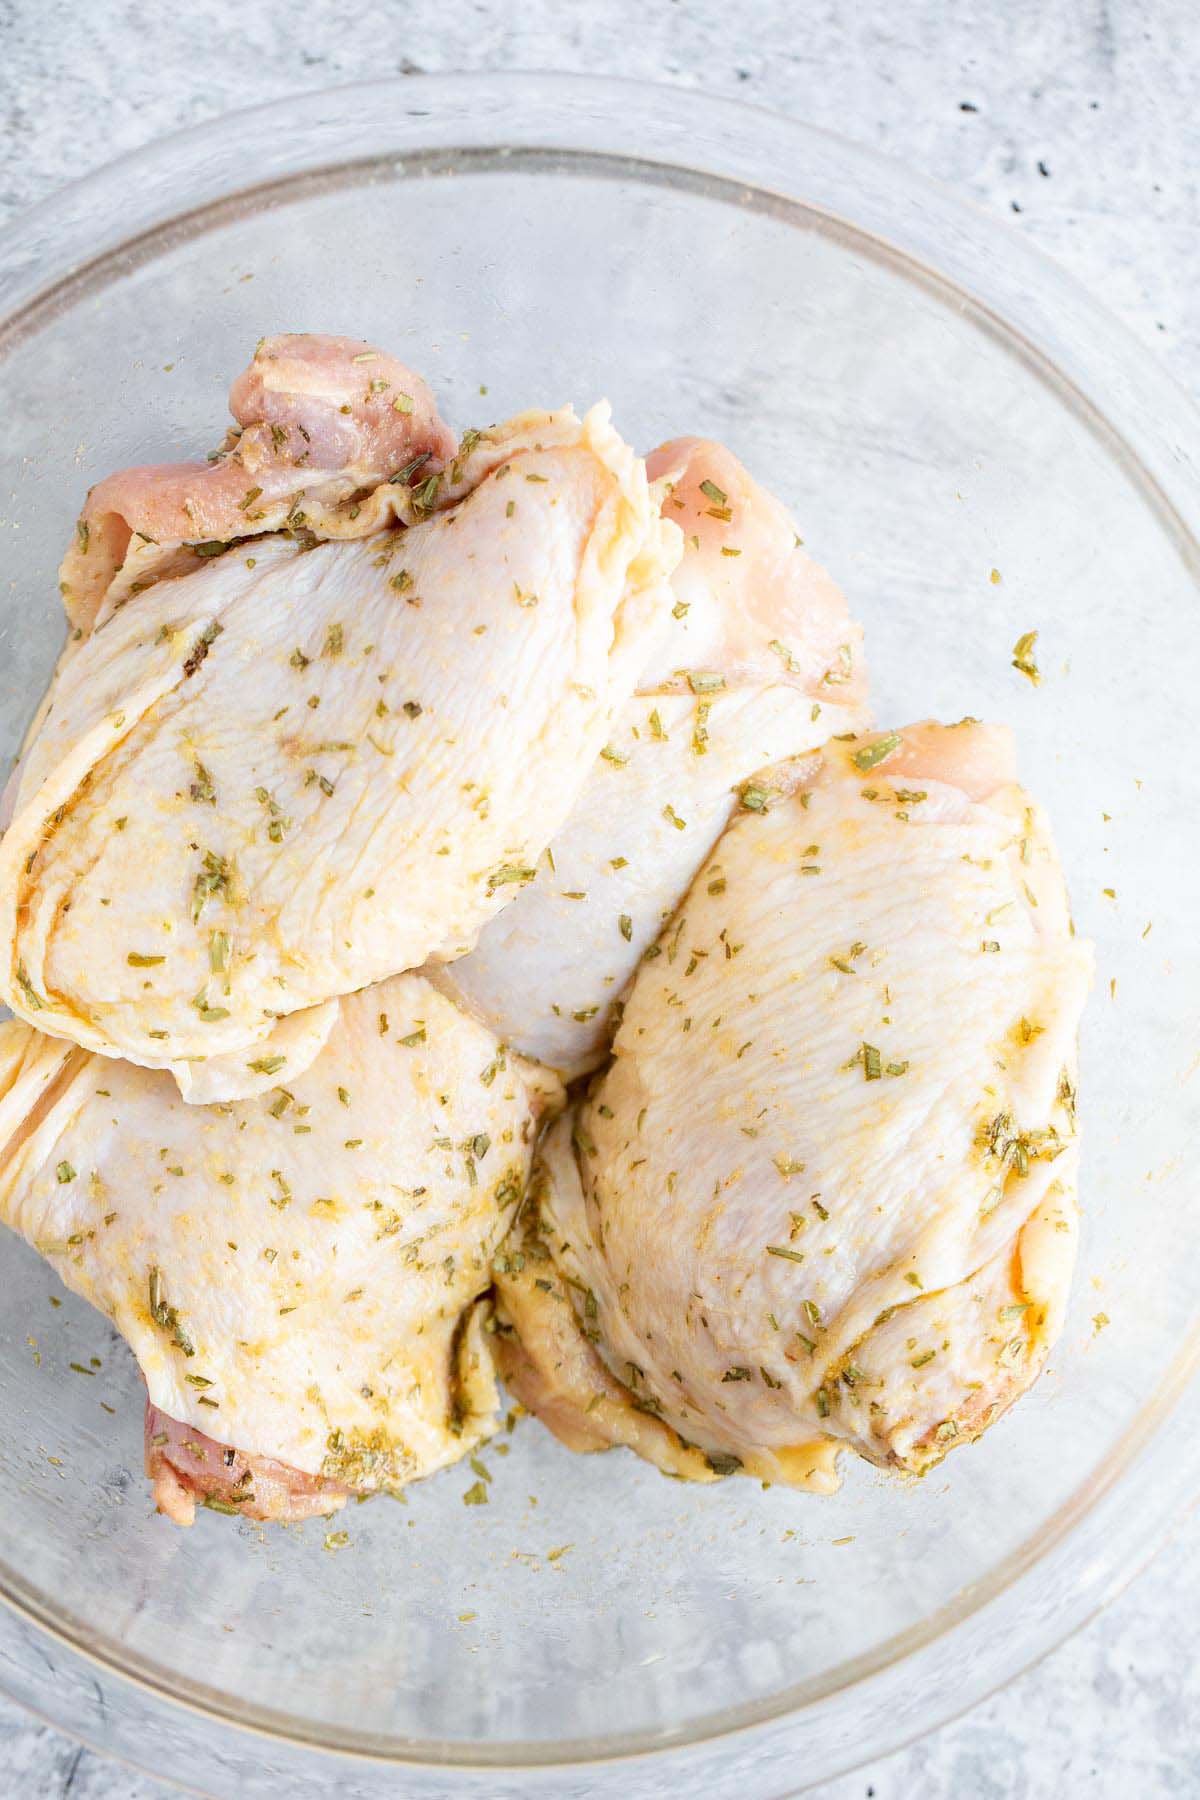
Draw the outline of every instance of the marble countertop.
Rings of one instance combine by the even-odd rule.
[[[0,0],[0,221],[120,152],[234,107],[367,76],[451,69],[556,68],[651,78],[749,99],[852,136],[975,197],[1060,260],[1152,347],[1186,386],[1200,382],[1200,301],[1195,278],[1200,237],[1200,100],[1195,0],[866,0],[759,0],[747,10],[708,0],[596,0],[584,7],[528,0],[518,10],[499,0],[405,0],[404,6],[330,0],[301,19],[263,0],[212,0],[201,8],[151,8],[126,0]],[[1106,1800],[1200,1793],[1200,1529],[1184,1521],[1173,1542],[1110,1610],[1007,1690],[922,1742],[818,1790],[820,1800],[1014,1800],[1061,1791]],[[97,1757],[0,1700],[0,1792],[14,1800],[167,1800],[170,1789]]]

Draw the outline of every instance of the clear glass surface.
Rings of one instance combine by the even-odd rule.
[[[575,1459],[527,1420],[509,1438],[485,1507],[464,1508],[465,1468],[348,1514],[349,1546],[327,1552],[324,1525],[268,1531],[207,1514],[186,1534],[153,1515],[140,1472],[141,1382],[119,1339],[10,1236],[0,1249],[0,1684],[61,1726],[203,1792],[228,1795],[551,1794],[791,1793],[938,1723],[1047,1649],[1116,1590],[1200,1489],[1194,1145],[1200,1135],[1197,772],[1190,722],[1200,669],[1198,419],[1152,360],[1062,274],[971,207],[850,145],[752,109],[632,84],[528,76],[404,79],[278,103],[166,141],[68,190],[20,222],[0,249],[0,751],[13,753],[62,640],[54,568],[86,486],[115,465],[202,453],[224,430],[224,387],[265,331],[316,329],[375,338],[426,373],[459,428],[527,406],[610,397],[620,429],[641,447],[682,431],[718,435],[787,500],[864,623],[880,720],[972,713],[1016,726],[1024,776],[1054,817],[1081,930],[1097,941],[1099,980],[1083,1029],[1084,1237],[1072,1312],[1047,1376],[1011,1415],[921,1483],[903,1484],[846,1460],[844,1489],[830,1501],[734,1481],[692,1490],[621,1454]],[[1009,666],[1015,638],[1037,628],[1044,681],[1036,691]]]

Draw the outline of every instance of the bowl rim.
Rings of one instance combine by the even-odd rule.
[[[133,149],[37,203],[0,232],[0,356],[10,335],[105,277],[119,258],[151,253],[166,230],[202,230],[205,222],[302,194],[305,181],[343,176],[356,159],[346,152],[365,126],[380,135],[367,160],[403,175],[431,154],[480,152],[489,164],[545,170],[547,157],[571,157],[596,172],[754,192],[940,293],[1036,371],[1095,435],[1159,514],[1194,577],[1200,579],[1200,413],[1151,352],[1058,264],[977,203],[861,145],[749,102],[627,78],[532,71],[401,76],[318,89],[233,112]],[[209,1723],[354,1763],[470,1773],[523,1772],[538,1782],[563,1770],[670,1756],[723,1744],[797,1747],[801,1722],[851,1706],[859,1725],[845,1761],[805,1773],[813,1781],[861,1764],[962,1713],[1062,1642],[1133,1577],[1200,1491],[1200,1453],[1166,1447],[1164,1425],[1182,1412],[1200,1426],[1200,1328],[1192,1327],[1146,1413],[1094,1489],[1062,1506],[1040,1536],[920,1625],[822,1678],[828,1691],[806,1699],[797,1687],[693,1721],[669,1734],[633,1733],[600,1740],[417,1744],[321,1728],[166,1675],[23,1588],[19,1575],[0,1564],[0,1600],[91,1667]],[[899,1729],[874,1717],[919,1672],[937,1701]],[[266,160],[274,173],[249,185],[231,178],[247,165],[246,143],[263,142],[285,120],[293,136],[286,150]],[[1139,1511],[1121,1504],[1134,1470],[1155,1473]],[[992,1644],[962,1641],[984,1616],[998,1623]],[[1085,1574],[1062,1569],[1068,1550],[1088,1546]],[[97,237],[96,219],[119,221]],[[1177,1434],[1200,1445],[1200,1430]]]

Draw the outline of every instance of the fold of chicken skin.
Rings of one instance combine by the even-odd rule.
[[[146,590],[81,643],[59,676],[54,706],[24,754],[12,821],[0,847],[0,995],[27,1021],[97,1052],[156,1068],[223,1056],[260,1075],[279,1020],[426,960],[460,954],[526,879],[569,811],[644,661],[646,640],[667,608],[679,533],[657,517],[642,464],[617,436],[602,405],[580,420],[571,412],[527,414],[473,438],[446,476],[450,505],[411,527],[307,549],[274,535]]]
[[[672,577],[673,607],[637,683],[566,822],[538,864],[536,878],[484,929],[474,950],[433,977],[520,1050],[572,1077],[597,1066],[607,1052],[625,988],[747,790],[749,805],[756,804],[755,772],[865,723],[868,715],[861,636],[835,583],[802,549],[790,517],[725,448],[705,439],[680,439],[663,446],[646,459],[664,514],[684,534],[684,554]]]
[[[65,1282],[111,1318],[139,1360],[152,1410],[148,1464],[172,1515],[186,1512],[189,1493],[257,1517],[330,1510],[346,1492],[392,1491],[457,1459],[493,1429],[496,1395],[479,1312],[493,1254],[513,1218],[525,1184],[540,1119],[560,1093],[554,1078],[505,1053],[492,1034],[415,975],[403,975],[345,1000],[325,1050],[306,1073],[257,1099],[205,1108],[186,1105],[168,1075],[92,1055],[12,1021],[0,1026],[0,1216],[50,1262]]]
[[[535,1234],[544,1249],[497,1276],[504,1317],[520,1331],[531,1278],[565,1285],[580,1331],[635,1406],[707,1453],[711,1466],[828,1489],[838,1447],[918,1474],[982,1430],[1036,1377],[1061,1326],[1076,1246],[1076,1030],[1093,968],[1090,948],[1072,935],[1061,871],[1043,813],[1016,782],[1008,733],[970,721],[834,742],[807,764],[779,771],[766,811],[742,814],[728,830],[632,988],[608,1073],[593,1086],[576,1119],[573,1157],[549,1159]],[[565,1383],[561,1316],[557,1340],[526,1331],[514,1386],[554,1423],[576,1411],[612,1441],[627,1441],[580,1404],[578,1371]]]
[[[361,340],[322,334],[282,334],[260,339],[250,366],[232,383],[228,403],[237,423],[222,451],[203,462],[138,466],[115,472],[91,488],[60,569],[60,586],[69,623],[81,637],[152,580],[187,570],[231,539],[244,539],[282,528],[315,530],[319,536],[364,536],[404,510],[412,482],[439,472],[454,455],[455,436],[440,418],[426,382],[396,358]]]
[[[567,1196],[579,1187],[579,1173],[572,1146],[573,1118],[568,1113],[550,1127],[539,1149],[518,1224],[493,1262],[499,1299],[494,1348],[497,1369],[509,1390],[569,1448],[582,1454],[625,1445],[669,1475],[701,1481],[715,1479],[715,1465],[656,1414],[658,1409],[635,1390],[636,1372],[628,1368],[620,1380],[604,1361],[594,1301],[574,1270],[570,1244],[555,1227],[555,1211],[579,1210]]]

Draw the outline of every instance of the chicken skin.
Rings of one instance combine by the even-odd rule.
[[[1091,950],[1072,934],[1062,876],[1044,815],[1017,782],[1008,732],[968,721],[849,738],[771,773],[769,798],[733,821],[635,981],[606,1074],[594,1083],[575,1120],[554,1127],[516,1239],[501,1252],[498,1277],[511,1385],[564,1439],[585,1448],[625,1441],[676,1473],[749,1471],[766,1479],[829,1490],[839,1448],[918,1475],[987,1427],[1038,1374],[1062,1325],[1076,1233],[1075,1033],[1091,976]]]
[[[45,1257],[68,1285],[109,1316],[131,1346],[147,1383],[146,1461],[161,1509],[187,1524],[197,1500],[246,1517],[298,1518],[337,1509],[347,1494],[394,1490],[463,1456],[494,1428],[496,1394],[481,1302],[494,1254],[521,1201],[540,1119],[560,1095],[554,1078],[505,1053],[492,1035],[412,973],[344,1000],[326,1048],[307,1072],[254,1100],[203,1108],[185,1104],[169,1075],[92,1055],[13,1020],[0,1026],[0,1217]]]
[[[607,1051],[628,983],[759,770],[866,722],[866,682],[860,634],[835,583],[802,549],[787,511],[753,480],[731,452],[708,440],[682,439],[663,445],[646,460],[664,513],[684,534],[684,554],[672,577],[673,613],[567,820],[538,864],[536,878],[484,930],[473,952],[433,976],[517,1048],[573,1077],[597,1066]]]
[[[336,996],[470,947],[482,925],[517,892],[567,815],[645,660],[645,645],[672,603],[668,581],[680,534],[657,516],[642,465],[597,407],[581,421],[570,412],[528,414],[465,441],[454,463],[420,489],[420,521],[338,543],[272,534],[151,585],[119,609],[105,593],[97,627],[70,654],[17,772],[11,822],[0,846],[0,997],[31,1024],[101,1054],[174,1070],[190,1099],[231,1098],[255,1089],[263,1064],[283,1055],[295,1076],[328,1039]]]

